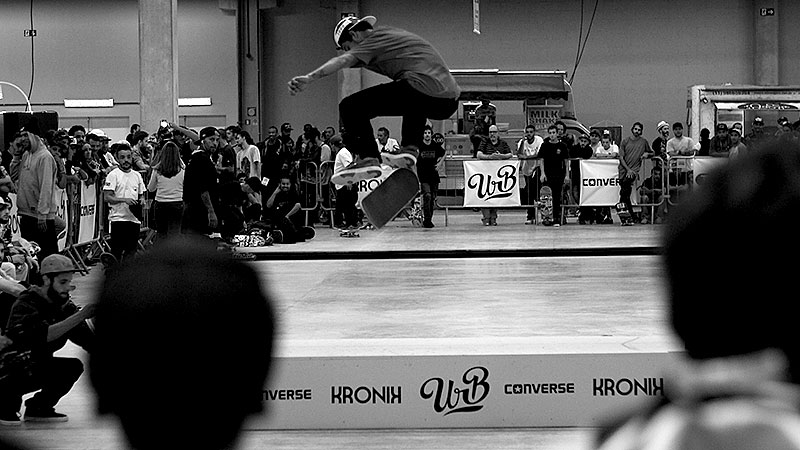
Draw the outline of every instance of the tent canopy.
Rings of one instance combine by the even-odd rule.
[[[479,100],[482,95],[486,95],[490,100],[526,100],[557,99],[568,100],[571,89],[565,78],[567,72],[561,71],[519,71],[492,69],[455,69],[451,70],[462,91],[459,101]]]

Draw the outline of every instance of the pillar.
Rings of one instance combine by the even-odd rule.
[[[754,81],[756,85],[775,86],[780,84],[779,75],[779,15],[778,0],[753,0],[754,18],[754,56],[753,60],[754,74]]]
[[[174,123],[178,123],[178,95],[177,18],[177,0],[139,0],[139,45],[140,77],[140,104],[142,128],[150,132],[157,130],[161,119],[166,119]]]

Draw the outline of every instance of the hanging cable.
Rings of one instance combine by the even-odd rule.
[[[570,77],[569,83],[571,85],[573,81],[578,67],[582,58],[585,47],[589,37],[596,14],[598,6],[599,0],[595,0],[595,3],[591,18],[590,19],[588,27],[587,32],[582,45],[580,48],[573,71]],[[582,36],[583,20],[583,0],[582,0],[581,5],[581,34]]]
[[[28,93],[28,98],[31,98],[34,83],[35,71],[35,56],[34,39],[35,39],[33,31],[31,31],[31,37],[30,35],[31,45],[31,76],[30,85]],[[30,0],[30,30],[34,30],[34,23],[33,14],[34,0]]]
[[[570,79],[570,85],[575,74],[574,73],[577,68],[579,61],[583,36],[584,16],[584,0],[581,0],[580,5],[580,14],[579,31],[579,35],[574,65],[573,66],[572,75]]]

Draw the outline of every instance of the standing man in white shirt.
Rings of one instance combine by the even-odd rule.
[[[521,199],[524,205],[535,205],[537,200],[539,189],[539,180],[541,169],[541,162],[538,158],[539,150],[544,138],[535,134],[535,125],[529,125],[525,127],[524,136],[517,144],[516,156],[522,161],[520,171],[523,176],[524,186],[521,184]],[[527,216],[525,224],[533,224],[535,221],[536,207],[531,207],[527,209]]]
[[[111,240],[111,252],[118,262],[125,257],[131,256],[138,250],[138,241],[140,233],[143,194],[146,188],[140,173],[132,170],[133,160],[131,148],[127,147],[119,149],[117,156],[118,167],[114,168],[107,176],[103,190],[104,194],[104,200],[111,206],[109,216]]]
[[[261,178],[261,159],[260,152],[249,133],[244,130],[240,130],[235,134],[236,148],[236,177],[243,173],[248,178],[252,177]]]
[[[357,185],[353,184],[348,185],[344,184],[333,184],[336,190],[336,206],[335,219],[336,225],[340,228],[348,228],[353,229],[358,227],[358,220],[356,207],[357,199]],[[335,135],[330,138],[329,142],[336,154],[334,164],[333,175],[349,166],[353,162],[354,157],[351,151],[344,147],[342,139],[340,135]]]

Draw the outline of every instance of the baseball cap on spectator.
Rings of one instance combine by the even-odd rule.
[[[68,131],[64,129],[60,129],[55,132],[54,137],[53,135],[54,140],[68,139],[69,137]]]
[[[288,132],[293,130],[291,124],[287,123],[283,123],[281,126],[281,131],[284,132]]]
[[[717,125],[716,130],[719,131],[727,131],[728,129],[727,125],[725,123],[721,123]]]
[[[495,125],[491,125],[489,128],[489,132],[499,132],[499,130],[497,126]]]
[[[658,131],[661,131],[662,128],[667,127],[669,130],[669,126],[668,122],[662,120],[658,123],[657,128]]]
[[[591,135],[589,136],[595,136],[600,137],[601,134],[600,133],[597,129],[592,129],[589,134]]]
[[[732,129],[736,129],[740,131],[742,130],[742,124],[737,122],[732,125]]]
[[[209,127],[205,127],[200,131],[199,135],[199,139],[200,141],[204,140],[204,139],[212,136],[219,135],[219,132],[215,127],[211,126],[207,126]]]
[[[738,128],[734,127],[732,127],[729,131],[730,134],[736,134],[740,136],[741,136],[741,132]]]
[[[42,260],[40,267],[40,274],[44,275],[53,273],[76,272],[78,271],[71,259],[63,255],[57,254],[51,254]]]
[[[789,121],[786,117],[782,117],[778,119],[778,123],[782,126],[789,123]]]
[[[586,140],[588,143],[589,139],[589,136],[585,134],[581,134],[578,138],[578,140]]]
[[[753,119],[753,123],[756,124],[762,125],[764,124],[764,120],[759,116],[757,116]]]
[[[329,143],[332,145],[337,145],[337,146],[341,145],[343,141],[340,135],[336,134],[337,135],[333,135],[329,140]]]
[[[102,129],[92,129],[87,135],[87,139],[93,136],[94,137],[98,140],[101,140],[110,141],[110,139],[105,133]]]
[[[610,136],[611,134],[610,130],[606,130],[608,129],[604,130],[603,131],[603,136]]]

